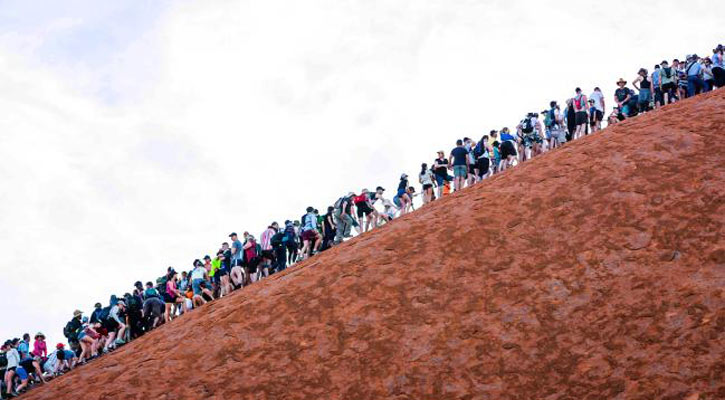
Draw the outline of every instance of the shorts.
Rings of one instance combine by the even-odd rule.
[[[432,189],[433,187],[433,185],[431,184],[424,184],[423,187],[423,191],[425,191],[429,189]]]
[[[20,366],[16,368],[15,371],[18,377],[21,381],[24,381],[28,379],[30,377],[29,376],[26,370],[21,366]]]
[[[269,249],[271,250],[262,250],[261,255],[262,258],[270,261],[274,261],[276,258],[274,254],[273,250]]]
[[[78,335],[77,340],[80,341],[86,336],[87,336],[85,332],[80,332]]]
[[[164,302],[169,303],[175,303],[176,299],[169,294],[164,292],[163,297]]]
[[[650,103],[651,99],[651,91],[648,89],[641,89],[639,93],[638,100],[639,103],[648,105]]]
[[[106,328],[109,332],[115,331],[119,326],[118,322],[114,319],[110,317],[107,318],[107,319],[103,321],[102,326]]]
[[[670,82],[663,84],[661,89],[663,93],[668,93],[674,91],[676,88],[674,82]]]
[[[303,241],[311,241],[315,239],[317,237],[316,232],[315,230],[307,230],[301,233],[301,237]]]
[[[34,360],[29,358],[27,359],[21,360],[19,364],[18,370],[22,369],[26,372],[31,372],[29,373],[35,372],[35,368],[33,364]]]
[[[477,167],[479,171],[479,177],[481,177],[486,174],[488,173],[490,166],[490,160],[487,158],[479,158],[477,161]]]
[[[575,123],[577,126],[582,125],[587,123],[587,119],[588,119],[586,111],[577,111],[575,114]]]
[[[204,280],[202,279],[193,279],[192,282],[192,288],[194,295],[199,295],[202,293],[201,284]]]
[[[229,272],[226,267],[222,267],[215,272],[215,278],[222,278],[220,277],[225,276],[229,275]]]
[[[471,164],[469,164],[468,174],[474,174],[476,173],[475,170],[477,167],[475,163]]]
[[[453,166],[454,176],[458,178],[463,178],[467,177],[467,167],[464,165],[457,165]]]
[[[447,174],[446,176],[442,175],[435,174],[435,176],[436,182],[438,186],[442,186],[447,179]]]
[[[509,156],[517,156],[517,153],[513,142],[509,140],[502,142],[500,146],[501,154],[501,159],[505,159]]]
[[[594,126],[595,124],[596,126],[597,122],[601,122],[603,118],[603,112],[598,110],[596,110],[591,113],[589,117],[590,125]]]
[[[371,214],[373,211],[372,209],[367,202],[360,202],[362,203],[357,203],[355,204],[357,209],[357,215],[360,219],[363,215],[367,216]]]
[[[525,147],[530,148],[532,147],[534,143],[539,143],[539,144],[543,143],[543,141],[541,137],[537,134],[532,134],[534,135],[529,135],[525,136],[523,141]]]
[[[250,274],[256,274],[257,272],[257,267],[259,263],[259,259],[260,258],[256,257],[251,260],[248,263],[247,267]]]

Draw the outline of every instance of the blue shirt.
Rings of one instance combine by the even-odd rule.
[[[652,73],[652,78],[654,85],[659,86],[660,82],[660,76],[659,78],[660,73],[660,69],[655,69]]]
[[[701,64],[699,62],[695,62],[694,64],[687,65],[687,72],[688,76],[699,76],[701,72],[702,68]]]
[[[516,139],[511,134],[502,132],[500,136],[501,140],[504,141],[513,141]]]
[[[468,156],[468,151],[463,147],[461,146],[457,146],[459,147],[454,148],[451,153],[453,158],[453,165],[456,166],[463,166],[467,165],[466,160],[467,154]]]
[[[242,259],[242,245],[240,241],[239,240],[235,240],[232,244],[232,248],[237,250],[235,250],[235,252],[232,257],[235,260]]]
[[[21,359],[24,359],[29,357],[29,345],[26,341],[21,341],[17,347],[17,351],[20,353]]]

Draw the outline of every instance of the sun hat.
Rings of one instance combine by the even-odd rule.
[[[619,78],[619,80],[615,83],[618,84],[622,83],[627,84],[627,82],[628,81],[624,80],[624,78]]]
[[[37,332],[35,336],[33,337],[36,338],[41,337],[45,338],[45,335],[41,332]]]
[[[75,317],[79,316],[83,314],[83,312],[79,310],[75,310],[73,313],[74,318]]]

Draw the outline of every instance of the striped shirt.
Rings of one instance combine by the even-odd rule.
[[[274,229],[270,228],[268,228],[262,233],[260,237],[260,241],[261,249],[264,250],[271,250],[272,248],[271,243],[271,239],[275,234],[276,233]]]

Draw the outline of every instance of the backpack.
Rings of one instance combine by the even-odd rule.
[[[578,103],[578,108],[581,109],[586,107],[586,103],[584,101],[584,97],[583,95],[579,95],[578,98],[573,99]]]
[[[126,298],[126,304],[129,310],[134,311],[142,310],[141,309],[141,302],[138,297],[139,296],[131,295],[127,297]]]
[[[534,126],[532,118],[527,117],[523,122],[522,120],[522,132],[525,133],[529,133],[533,132],[534,128]]]
[[[276,232],[272,237],[270,241],[270,243],[274,248],[279,247],[282,243],[283,238],[284,234],[283,232]]]
[[[258,253],[257,250],[257,245],[255,241],[255,244],[244,250],[244,254],[245,260],[248,263],[255,259],[256,259]]]
[[[296,236],[295,233],[294,228],[293,226],[289,226],[285,228],[284,234],[282,238],[282,243],[287,243],[294,242]]]
[[[555,109],[553,108],[546,113],[544,121],[544,125],[549,128],[553,127],[556,123],[555,113]]]
[[[8,363],[7,361],[7,357],[6,353],[2,352],[4,353],[0,353],[0,370],[2,370],[6,368]]]
[[[98,318],[100,323],[101,322],[107,320],[110,314],[111,306],[106,306],[108,307],[103,308],[99,314]]]
[[[166,284],[168,280],[167,275],[157,278],[156,283],[156,288],[159,293],[163,296],[166,292]]]
[[[333,205],[336,210],[341,208],[343,203],[346,199],[346,198],[344,195],[343,197],[339,198]]]
[[[79,331],[82,326],[78,320],[74,318],[67,323],[63,330],[64,336],[70,341],[76,341]]]
[[[368,200],[367,195],[363,193],[358,196],[355,197],[353,202],[356,204],[365,202]]]

